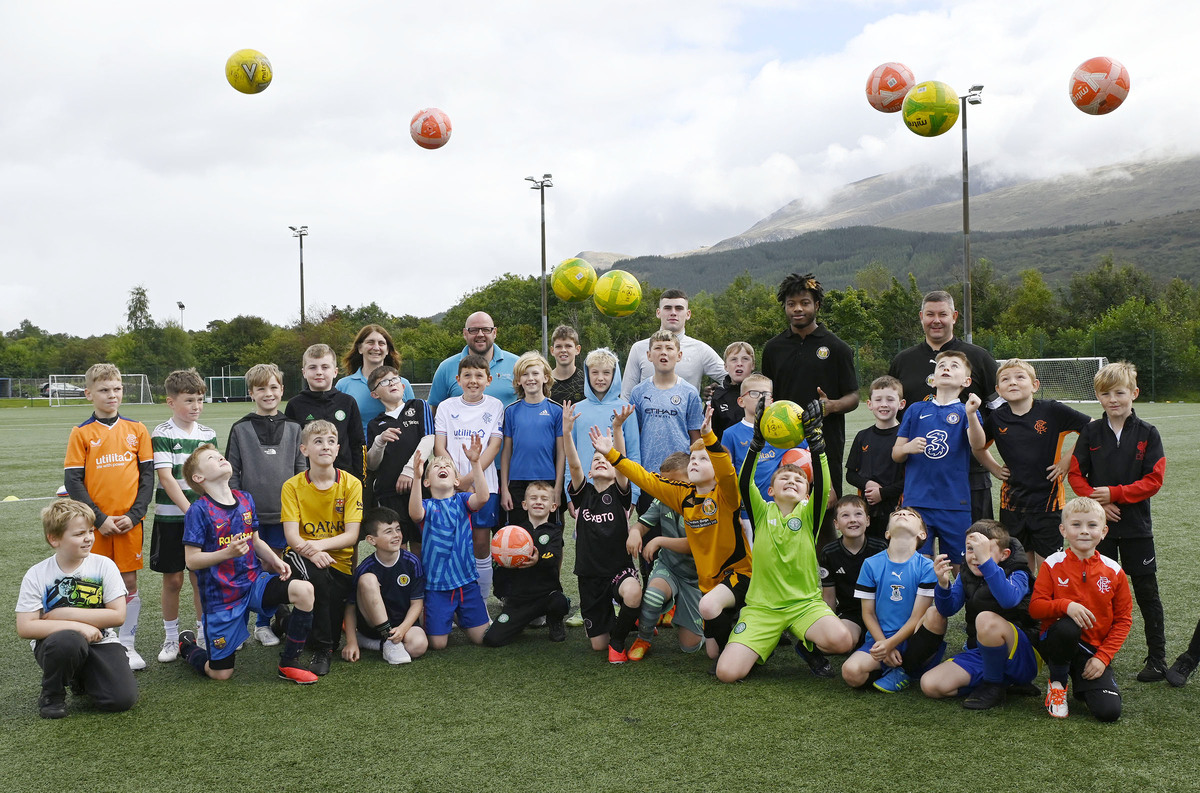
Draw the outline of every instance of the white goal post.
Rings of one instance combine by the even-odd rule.
[[[205,378],[206,389],[205,402],[243,402],[250,401],[244,376],[210,376]]]
[[[1060,358],[1026,359],[1029,364],[1033,366],[1040,384],[1040,389],[1034,396],[1040,399],[1052,399],[1064,402],[1096,402],[1093,380],[1097,372],[1108,363],[1107,357],[1082,357],[1078,358]]]
[[[86,376],[82,374],[51,374],[48,381],[41,388],[42,395],[48,397],[50,406],[54,407],[87,405],[90,401],[85,397]],[[148,378],[145,374],[122,374],[123,394],[122,404],[153,404],[153,399]]]

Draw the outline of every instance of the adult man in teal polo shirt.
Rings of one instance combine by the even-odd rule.
[[[517,399],[513,386],[513,368],[518,356],[506,351],[495,345],[498,330],[490,316],[484,312],[475,312],[468,317],[463,332],[466,345],[460,354],[452,355],[439,364],[432,381],[428,402],[435,407],[448,397],[461,395],[462,391],[456,380],[459,361],[469,354],[477,354],[488,360],[492,379],[484,392],[497,398],[506,406]]]

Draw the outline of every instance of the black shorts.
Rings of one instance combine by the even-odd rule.
[[[638,572],[631,566],[622,569],[613,577],[591,576],[582,576],[578,578],[580,605],[580,612],[584,619],[585,632],[589,638],[610,633],[616,620],[612,601],[620,599],[619,588],[622,582],[629,577],[637,578]]]
[[[157,519],[153,521],[149,564],[151,571],[167,574],[183,572],[186,568],[183,540],[184,523]]]
[[[1130,577],[1155,574],[1157,569],[1156,554],[1153,536],[1115,538],[1110,534],[1097,545],[1097,550],[1102,554],[1120,562],[1126,574]]]
[[[1061,511],[1045,512],[1020,511],[1000,508],[1000,522],[1008,531],[1010,535],[1018,539],[1024,548],[1046,558],[1063,549],[1063,538],[1059,528],[1061,521]]]
[[[404,541],[410,543],[420,543],[422,535],[420,525],[413,521],[409,515],[409,495],[395,493],[386,495],[376,495],[376,506],[390,508],[399,515],[399,523]],[[420,483],[413,485],[419,487]]]
[[[535,619],[542,616],[551,621],[563,619],[570,610],[570,600],[559,590],[531,598],[507,598],[501,612],[488,628],[483,638],[483,645],[493,647],[500,647],[510,643]]]
[[[724,585],[732,591],[735,597],[735,603],[732,609],[739,609],[745,605],[748,588],[750,584],[750,576],[735,572],[729,571],[724,574],[717,585]]]

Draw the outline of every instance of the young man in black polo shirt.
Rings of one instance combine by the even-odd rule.
[[[954,337],[954,325],[958,318],[953,298],[948,292],[938,290],[927,293],[923,298],[920,317],[925,337],[923,341],[898,353],[892,361],[887,374],[901,381],[907,407],[932,398],[936,390],[932,384],[935,356],[942,351],[958,351],[966,355],[971,367],[971,384],[960,393],[960,399],[965,402],[972,393],[978,395],[982,403],[981,411],[984,418],[1003,401],[996,395],[997,363],[988,350]],[[972,521],[994,517],[990,476],[978,461],[972,457],[969,470],[972,507]]]
[[[803,406],[814,400],[821,400],[824,412],[824,434],[831,480],[830,506],[841,496],[843,480],[843,456],[845,437],[845,414],[857,408],[859,399],[853,352],[847,344],[827,329],[816,324],[824,290],[812,274],[801,275],[793,273],[785,278],[777,290],[777,299],[782,306],[788,323],[788,329],[765,343],[762,360],[762,372],[773,382],[773,396],[776,401],[787,399]],[[832,524],[833,514],[831,509],[826,512],[827,523]]]

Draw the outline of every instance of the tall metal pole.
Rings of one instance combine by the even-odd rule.
[[[969,190],[969,178],[967,132],[967,96],[962,96],[961,101],[962,154],[963,214],[964,261],[963,266],[963,275],[964,293],[963,300],[964,338],[968,343],[972,343],[972,307],[970,253]]]
[[[302,329],[306,323],[305,306],[304,283],[303,252],[303,242],[304,238],[308,233],[308,228],[305,224],[299,227],[293,226],[288,226],[293,232],[293,236],[299,237],[299,261],[300,267],[299,271],[300,281],[300,325]]]
[[[548,359],[548,307],[546,261],[546,229],[545,206],[545,188],[544,183],[540,189],[541,221],[541,318],[542,340],[542,356]]]
[[[541,314],[542,336],[542,355],[548,358],[548,314],[546,257],[545,189],[553,186],[551,174],[547,173],[540,179],[530,176],[524,178],[532,183],[531,189],[539,190],[540,194],[541,216]]]
[[[970,253],[969,186],[967,115],[968,105],[981,103],[982,85],[974,84],[966,95],[961,97],[962,159],[963,205],[963,233],[964,245],[963,286],[964,290],[963,301],[964,337],[968,343],[973,343],[973,322]]]

